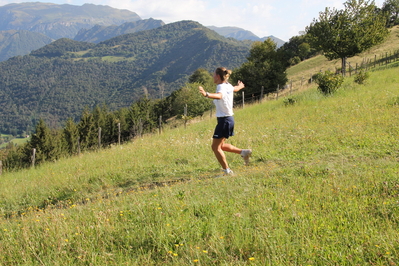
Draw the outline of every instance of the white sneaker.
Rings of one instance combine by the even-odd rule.
[[[227,169],[223,169],[223,174],[217,175],[216,178],[218,178],[226,176],[235,176],[234,172],[229,168]]]
[[[249,160],[252,153],[252,150],[250,149],[243,149],[241,153],[241,157],[242,157],[245,163],[245,165],[249,165]]]
[[[224,169],[223,172],[224,172],[223,175],[226,176],[234,176],[234,172],[229,168],[228,169]]]

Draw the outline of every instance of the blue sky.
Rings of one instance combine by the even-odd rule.
[[[0,0],[0,7],[9,3],[30,2],[49,2],[57,4],[64,4],[81,5],[85,3],[90,3],[100,5],[106,5],[120,9],[126,9],[135,12],[143,19],[151,18],[160,19],[167,23],[183,20],[192,20],[197,21],[205,26],[236,26],[251,31],[260,37],[263,37],[272,35],[286,41],[293,36],[299,35],[299,32],[304,30],[313,20],[319,16],[319,12],[324,11],[326,7],[333,7],[341,10],[345,1],[335,0],[264,0],[152,0],[47,0],[43,1],[37,0],[32,1],[26,0]],[[384,2],[384,0],[376,0],[375,3],[380,8]]]

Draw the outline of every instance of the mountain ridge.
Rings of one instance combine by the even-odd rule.
[[[122,34],[151,29],[164,25],[164,22],[152,18],[144,20],[134,12],[122,9],[118,9],[103,5],[85,4],[81,6],[66,4],[61,4],[34,2],[29,2],[25,3],[16,3],[0,6],[0,34],[5,31],[14,30],[18,31],[22,30],[31,32],[31,38],[38,40],[42,37],[41,43],[49,44],[49,37],[52,41],[62,38],[68,38],[82,41],[98,43],[112,37]],[[0,40],[0,61],[5,60],[13,56],[24,55],[39,48],[38,43],[32,44],[27,39],[13,40],[5,40]],[[234,38],[238,40],[263,41],[269,37],[259,38],[251,32],[237,27],[228,27],[218,28],[214,27],[213,29],[221,35],[228,38]],[[283,41],[273,36],[268,36],[280,47]],[[1,48],[13,41],[14,49],[5,50]],[[227,33],[223,33],[227,29],[231,30]],[[18,49],[18,47],[24,47],[24,49]],[[236,30],[233,33],[231,29]]]
[[[256,35],[250,31],[238,27],[230,26],[222,27],[210,26],[206,26],[211,29],[215,31],[219,34],[227,38],[234,38],[238,40],[245,41],[243,40],[258,41],[264,41],[268,39],[269,38],[273,40],[276,44],[278,49],[279,48],[286,42],[272,35],[264,37],[261,38]]]
[[[58,126],[71,117],[76,119],[86,107],[92,108],[99,104],[105,103],[112,110],[130,106],[135,101],[141,98],[145,91],[151,98],[158,98],[180,88],[197,68],[206,68],[209,72],[222,65],[232,69],[239,67],[245,61],[250,49],[246,43],[225,38],[194,21],[181,21],[150,30],[121,35],[97,44],[80,42],[65,38],[60,39],[25,56],[19,56],[0,63],[0,121],[2,121],[0,132],[8,133],[14,127],[20,132],[32,127],[41,117],[52,127]]]

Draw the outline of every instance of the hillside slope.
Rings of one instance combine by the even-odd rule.
[[[2,122],[0,131],[4,133],[16,128],[20,132],[33,127],[39,117],[43,118],[52,127],[58,126],[69,117],[77,118],[86,106],[91,108],[99,104],[105,103],[113,110],[130,105],[146,93],[152,98],[159,98],[162,94],[167,95],[185,83],[189,75],[199,68],[204,68],[212,71],[219,66],[225,66],[232,69],[240,66],[246,59],[249,49],[247,45],[238,41],[226,39],[196,22],[182,21],[151,30],[122,35],[100,43],[96,45],[67,39],[61,39],[23,57],[16,57],[0,63],[0,118]]]
[[[219,34],[227,38],[233,38],[239,40],[263,41],[267,40],[269,38],[270,38],[276,43],[277,47],[278,48],[284,45],[285,41],[271,35],[271,36],[264,37],[260,38],[254,34],[250,31],[246,30],[236,27],[221,27],[209,26],[207,27],[215,31]]]
[[[252,164],[245,168],[240,156],[228,153],[227,157],[237,176],[214,178],[219,172],[219,166],[212,152],[210,139],[215,122],[214,117],[185,127],[166,130],[160,135],[145,136],[128,144],[85,154],[16,173],[5,173],[0,180],[0,227],[0,256],[4,264],[17,265],[31,261],[35,264],[84,265],[94,262],[103,265],[188,265],[192,264],[267,265],[395,265],[399,258],[398,205],[398,145],[399,125],[393,122],[399,115],[398,100],[399,92],[398,61],[387,69],[372,72],[366,85],[356,85],[350,77],[336,94],[326,97],[317,92],[314,86],[295,96],[297,100],[294,105],[286,105],[283,99],[263,102],[235,112],[236,134],[229,142],[241,147],[253,148]]]
[[[19,55],[24,55],[29,54],[33,50],[38,49],[50,43],[52,39],[42,34],[28,31],[24,30],[9,30],[7,31],[0,31],[0,61],[4,61],[14,56]]]
[[[399,55],[399,26],[396,26],[390,29],[390,33],[387,39],[381,44],[375,46],[357,56],[346,59],[353,69],[365,62],[372,62],[376,61],[377,65],[381,64],[385,60],[380,60],[393,55],[397,52]],[[299,84],[302,78],[307,79],[313,75],[321,71],[329,70],[333,71],[336,69],[341,67],[341,60],[339,59],[328,61],[324,55],[319,55],[312,58],[306,60],[297,65],[290,67],[287,71],[288,78]]]
[[[0,6],[0,62],[14,56],[24,55],[49,43],[54,40],[61,38],[74,38],[81,29],[89,29],[95,26],[102,27],[113,25],[117,26],[127,22],[132,22],[141,21],[141,19],[136,13],[125,10],[114,9],[108,6],[104,6],[89,4],[78,6],[66,4],[61,5],[48,3],[32,2],[25,2]],[[139,28],[144,29],[148,23],[145,23]]]
[[[105,26],[97,25],[90,29],[81,29],[74,38],[74,40],[86,42],[98,43],[112,38],[124,34],[133,33],[144,30],[148,30],[160,27],[166,24],[160,20],[150,19],[144,19],[146,20],[141,20],[133,22],[126,22],[121,25],[117,25]]]
[[[119,25],[128,22],[137,21],[141,19],[136,13],[126,10],[120,10],[106,6],[87,4],[80,6],[65,4],[61,5],[49,3],[30,2],[26,3],[10,4],[0,7],[0,31],[9,30],[26,30],[41,33],[53,39],[65,38],[74,38],[79,30],[83,28],[90,28],[96,25]]]

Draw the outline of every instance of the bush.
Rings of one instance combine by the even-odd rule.
[[[315,78],[315,82],[318,84],[318,88],[322,93],[326,95],[331,94],[337,91],[338,89],[342,84],[344,79],[340,74],[336,74],[330,71],[326,71],[323,73],[318,73]]]
[[[285,106],[294,105],[295,105],[295,104],[297,101],[295,98],[291,97],[284,99],[284,101],[283,101]]]
[[[357,84],[364,84],[365,82],[369,77],[369,73],[365,71],[361,70],[355,75],[354,80]]]

